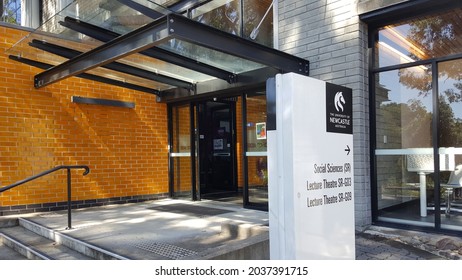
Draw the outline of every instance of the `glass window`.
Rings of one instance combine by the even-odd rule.
[[[192,194],[191,152],[191,141],[190,132],[191,128],[190,115],[190,108],[188,104],[184,106],[178,106],[172,107],[172,145],[170,154],[172,162],[172,177],[173,193],[174,197],[178,197],[191,198]]]
[[[433,216],[428,215],[427,206],[432,203],[432,195],[434,187],[430,176],[433,172],[432,125],[432,114],[431,67],[426,65],[416,67],[406,68],[376,74],[376,155],[378,207],[381,220],[392,220],[398,222],[402,220],[412,220],[421,222],[421,225],[428,225],[433,226]]]
[[[21,25],[21,0],[4,0],[3,2],[3,6],[1,7],[2,15],[2,21],[4,22]]]
[[[378,220],[418,226],[439,227],[451,230],[462,230],[462,220],[457,216],[462,216],[462,140],[462,40],[461,9],[454,9],[443,13],[422,17],[402,23],[381,28],[378,33],[374,65],[379,68],[389,66],[398,69],[389,71],[376,70],[374,74],[375,86],[375,164],[377,204],[375,215]],[[413,67],[403,67],[399,65],[423,60],[427,62]],[[434,153],[438,153],[438,161],[434,159]],[[439,167],[434,163],[439,161]],[[439,206],[440,212],[436,212]]]
[[[214,0],[192,10],[191,17],[200,22],[209,25],[226,32],[246,38],[269,47],[273,47],[273,0]]]
[[[258,95],[254,96],[247,96],[246,108],[247,112],[247,149],[246,153],[248,170],[248,182],[249,202],[261,204],[268,203],[268,181],[267,158],[267,150],[266,111],[266,95]]]
[[[41,0],[3,0],[0,4],[0,20],[7,23],[20,25],[26,27],[35,28],[39,27],[41,20],[41,14],[40,14],[42,2]]]
[[[244,0],[243,2],[244,10],[243,14],[244,30],[243,29],[244,34],[243,37],[257,42],[266,46],[273,47],[273,0]]]
[[[382,67],[412,62],[438,57],[442,57],[462,52],[462,23],[462,9],[455,9],[442,14],[423,17],[403,23],[387,26],[379,30],[378,34],[379,38],[376,46],[377,54],[375,67]]]
[[[462,222],[459,218],[462,214],[462,149],[462,70],[461,72],[462,59],[438,63],[439,119],[439,140],[440,160],[444,157],[445,165],[449,168],[441,169],[440,176],[441,214],[441,228],[462,230]]]
[[[196,20],[200,22],[211,26],[226,32],[236,35],[241,36],[241,4],[240,0],[235,0],[231,1],[227,0],[214,0],[216,1],[211,1],[206,4],[192,10],[191,13],[191,17]]]

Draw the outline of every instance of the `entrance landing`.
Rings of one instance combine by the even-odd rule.
[[[72,210],[72,230],[66,230],[67,220],[67,211],[29,215],[27,219],[60,233],[93,245],[129,259],[151,260],[160,259],[229,259],[248,258],[264,259],[269,257],[268,238],[268,212],[246,209],[232,203],[203,200],[196,202],[167,199],[134,204],[112,205],[100,207]],[[252,256],[237,252],[244,248],[258,243],[261,249],[251,251],[260,251],[259,255]]]

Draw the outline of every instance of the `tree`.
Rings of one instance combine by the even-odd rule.
[[[21,1],[19,0],[4,0],[1,9],[1,20],[4,22],[15,24],[20,24],[21,20]]]

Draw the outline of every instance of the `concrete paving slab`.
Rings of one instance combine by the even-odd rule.
[[[268,213],[263,211],[244,209],[241,205],[230,202],[204,200],[196,202],[169,199],[132,204],[112,205],[94,208],[76,209],[72,211],[73,228],[67,231],[67,211],[38,213],[21,216],[61,233],[94,245],[131,259],[147,259],[151,260],[162,259],[254,259],[259,257],[252,254],[258,251],[269,256],[269,244]],[[458,238],[435,234],[400,230],[374,226],[370,226],[356,233],[356,260],[408,260],[457,259],[462,253],[462,238]],[[0,259],[22,259],[16,253],[4,248],[0,245]],[[17,217],[0,217],[0,227],[10,227],[18,224]],[[249,250],[239,250],[252,244],[256,245]],[[228,253],[233,250],[237,253]]]
[[[131,259],[178,259],[191,258],[215,247],[222,248],[223,244],[261,234],[268,234],[268,212],[241,208],[242,206],[231,203],[211,201],[202,201],[196,202],[168,199],[134,204],[113,205],[94,208],[78,209],[72,211],[72,229],[66,231],[67,221],[67,211],[34,215],[28,218],[33,221],[44,226]],[[232,223],[238,227],[239,234],[231,234],[228,225]]]

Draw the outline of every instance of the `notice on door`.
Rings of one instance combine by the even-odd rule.
[[[353,135],[352,96],[351,89],[300,75],[290,73],[276,76],[274,90],[267,91],[270,95],[275,93],[276,115],[276,130],[268,130],[269,196],[270,230],[270,253],[272,259],[355,259],[354,203]]]

